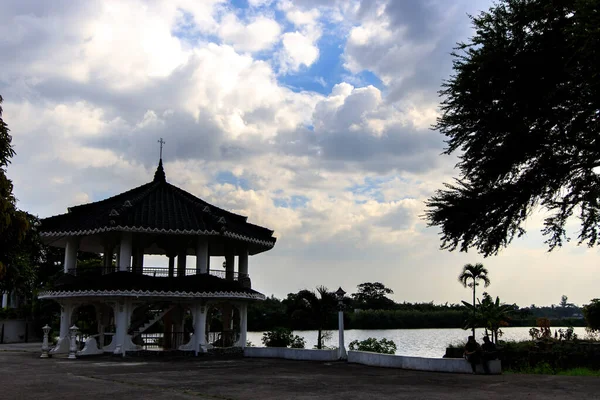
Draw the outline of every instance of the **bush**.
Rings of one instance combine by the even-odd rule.
[[[385,338],[378,340],[375,338],[368,338],[368,339],[361,341],[356,340],[352,341],[349,345],[350,350],[355,351],[364,351],[380,353],[385,354],[395,354],[397,347],[395,343],[391,340],[385,339]]]
[[[305,348],[305,342],[303,338],[292,334],[292,331],[286,328],[275,328],[274,330],[263,333],[262,342],[267,347],[282,347],[301,348]]]

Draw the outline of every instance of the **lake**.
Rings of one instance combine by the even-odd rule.
[[[345,337],[346,350],[352,340],[362,340],[372,337],[379,339],[384,338],[392,340],[397,344],[396,354],[400,355],[426,357],[442,357],[448,344],[464,342],[471,332],[460,329],[398,329],[394,330],[345,330]],[[509,327],[502,329],[503,335],[499,340],[526,340],[530,339],[528,332],[530,327]],[[294,331],[294,334],[303,337],[306,343],[306,348],[313,348],[317,342],[317,331]],[[247,339],[255,346],[262,346],[262,332],[248,332]],[[338,331],[331,331],[331,338],[324,343],[330,346],[338,347]],[[586,334],[584,327],[578,327],[574,329],[579,338],[584,338]],[[477,342],[482,343],[483,329],[476,329]],[[562,327],[552,327],[552,331],[557,330]]]

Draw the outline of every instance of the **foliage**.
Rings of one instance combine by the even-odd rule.
[[[292,319],[297,318],[309,319],[314,325],[318,333],[317,344],[317,348],[321,349],[323,345],[322,331],[325,329],[328,319],[332,317],[333,313],[336,309],[337,301],[335,294],[331,292],[324,286],[318,286],[316,292],[308,290],[302,290],[295,295],[293,294],[288,295],[287,303],[288,307],[288,312],[291,312]]]
[[[42,246],[36,231],[32,229],[28,229],[19,241],[15,241],[7,248],[0,250],[7,261],[3,269],[3,276],[0,282],[0,291],[13,292],[27,301],[31,301],[37,286],[37,275],[39,264],[42,258]],[[28,225],[34,226],[38,223],[38,219],[34,216],[30,214],[24,213]]]
[[[587,326],[591,331],[600,331],[600,299],[596,298],[591,300],[590,304],[585,305],[583,308],[583,312]]]
[[[463,302],[468,311],[467,318],[465,325],[465,329],[479,327],[483,327],[492,332],[492,340],[497,343],[501,326],[507,326],[512,314],[518,306],[501,303],[499,297],[496,297],[495,302],[489,294],[484,292],[483,298],[476,307],[466,302]]]
[[[282,347],[301,348],[305,348],[305,342],[303,338],[297,335],[293,335],[292,331],[286,328],[277,328],[273,330],[263,333],[262,342],[267,347]]]
[[[361,341],[355,340],[349,343],[349,349],[353,351],[365,351],[386,354],[395,354],[397,347],[395,343],[391,340],[384,338],[379,340],[370,337],[370,338]]]
[[[441,114],[434,127],[447,137],[445,155],[460,152],[458,165],[461,174],[454,184],[447,184],[427,201],[426,218],[430,226],[442,228],[442,249],[466,251],[471,247],[486,256],[493,255],[525,232],[524,222],[538,207],[548,212],[543,231],[551,250],[569,240],[565,228],[566,221],[573,215],[580,220],[579,242],[592,246],[597,244],[600,221],[600,177],[596,172],[600,164],[598,137],[600,133],[599,113],[600,105],[600,51],[600,14],[597,0],[548,1],[544,0],[499,0],[489,11],[470,17],[476,33],[466,42],[459,43],[453,54],[453,74],[442,86]]]
[[[20,245],[29,231],[31,217],[16,208],[16,200],[13,194],[13,186],[11,181],[6,177],[6,169],[15,153],[11,144],[12,139],[7,125],[2,118],[2,103],[3,99],[0,95],[0,282],[3,282],[8,269],[19,268],[20,258],[15,259],[15,248]],[[12,290],[5,282],[3,290]]]
[[[394,301],[388,298],[386,295],[393,294],[393,290],[384,286],[382,283],[376,282],[373,283],[367,282],[358,285],[358,291],[351,295],[353,299],[355,308],[366,309],[391,309],[394,305]]]
[[[530,328],[528,332],[532,340],[536,340],[540,338],[541,337],[541,333],[540,329],[533,327],[531,328]]]
[[[249,303],[248,310],[248,331],[265,331],[278,326],[285,326],[289,327],[289,316],[287,312],[285,304],[280,300],[273,296],[267,298],[263,301],[253,302]]]
[[[564,340],[568,341],[577,340],[578,338],[577,334],[574,333],[574,329],[571,325],[565,329],[566,330],[560,329],[558,330],[559,338],[559,340]]]

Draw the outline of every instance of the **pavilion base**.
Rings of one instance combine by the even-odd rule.
[[[67,354],[69,353],[70,343],[70,339],[67,335],[66,337],[61,337],[54,348],[50,350],[49,354]]]

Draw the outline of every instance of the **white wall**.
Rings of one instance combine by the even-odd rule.
[[[348,351],[348,362],[372,366],[397,368],[426,371],[439,372],[468,373],[472,373],[471,365],[465,359],[439,358],[434,358],[412,357],[356,351]],[[493,360],[489,362],[490,372],[493,374],[501,374],[501,364],[500,360]],[[477,365],[477,371],[483,374],[483,369],[481,365]]]
[[[280,358],[294,360],[319,361],[333,361],[338,359],[338,353],[337,349],[331,350],[303,349],[297,349],[278,347],[246,347],[244,350],[244,356],[254,358]]]
[[[32,332],[32,324],[27,322],[23,320],[0,320],[0,334],[1,336],[2,326],[4,326],[4,330],[3,343],[20,343],[25,342],[25,335],[27,327],[27,324],[29,324],[28,338],[28,342],[37,341],[40,335],[35,332]]]

